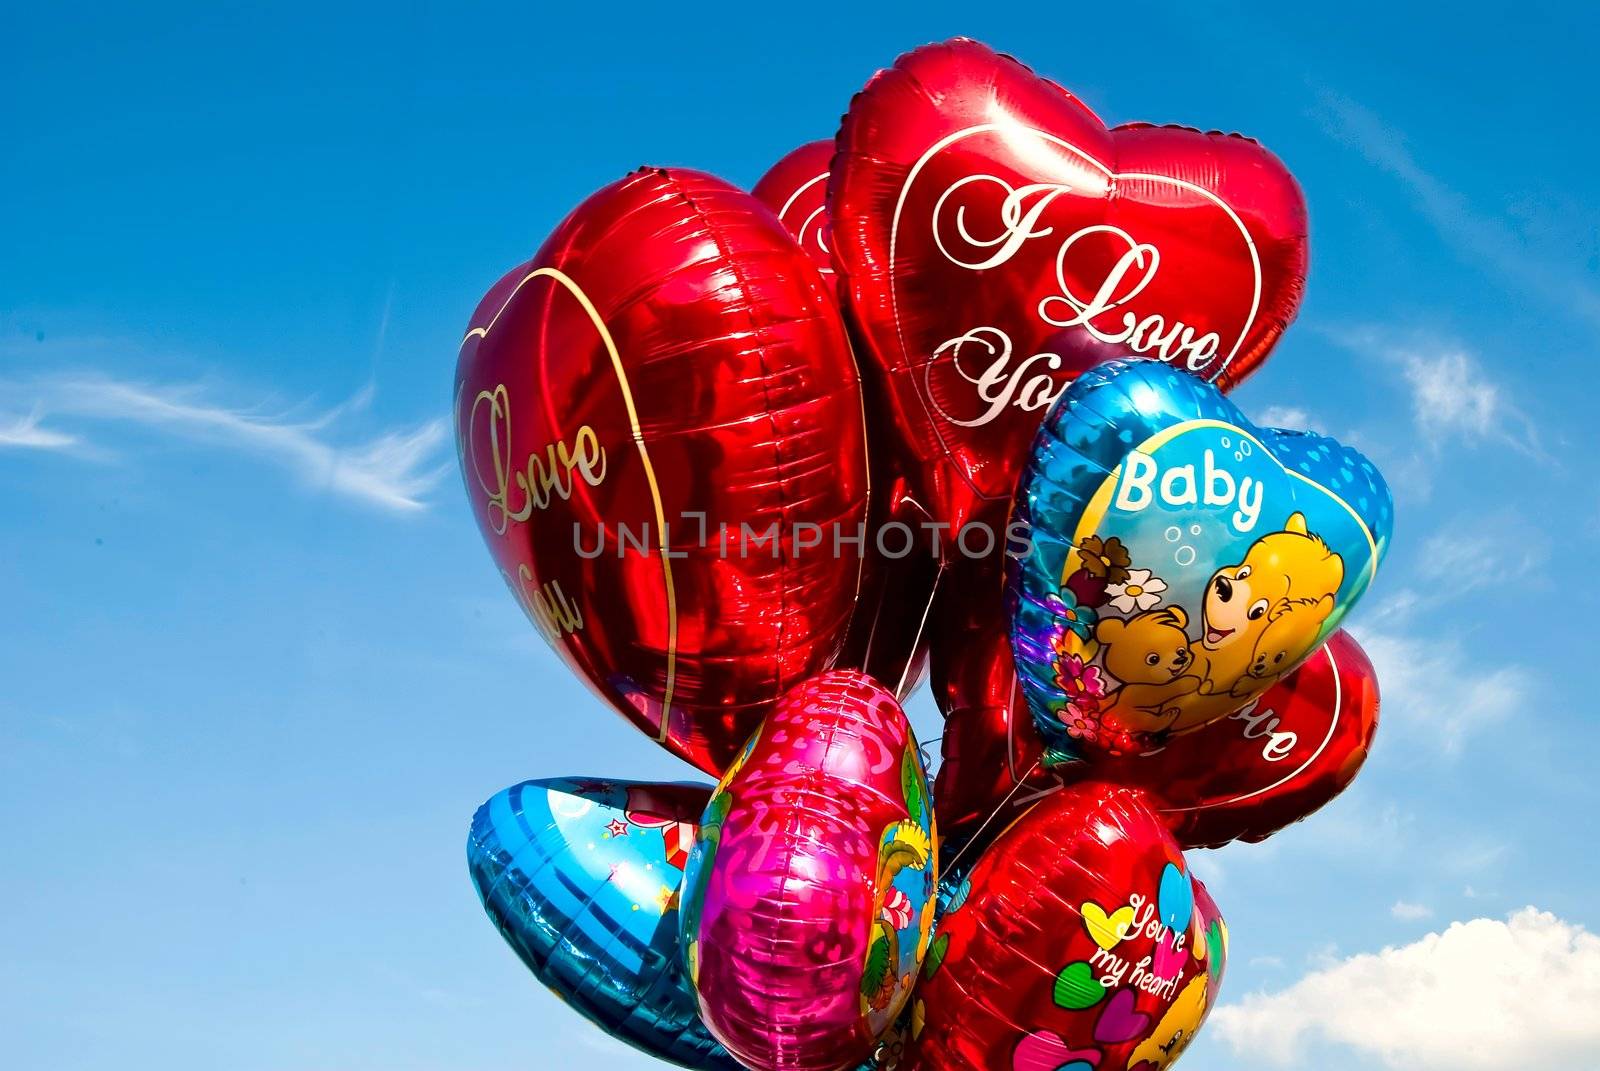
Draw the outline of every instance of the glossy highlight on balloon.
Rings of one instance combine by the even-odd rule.
[[[827,192],[833,253],[862,344],[862,363],[885,386],[887,422],[900,436],[908,467],[934,518],[956,525],[1005,511],[1032,437],[1049,404],[1083,371],[1111,357],[1160,359],[1227,390],[1259,367],[1299,308],[1307,265],[1307,221],[1303,193],[1282,163],[1258,143],[1237,135],[1137,123],[1110,128],[1070,92],[973,40],[957,39],[916,49],[873,77],[852,103],[838,135]]]
[[[1258,698],[1319,648],[1370,586],[1388,546],[1394,508],[1388,487],[1373,465],[1358,452],[1315,434],[1257,428],[1214,387],[1170,366],[1148,361],[1113,361],[1079,378],[1054,406],[1040,430],[1018,487],[1013,517],[1030,531],[1030,550],[1014,564],[1009,582],[1012,649],[1018,675],[1052,765],[1099,754],[1125,755],[1152,749],[1230,715]]]
[[[475,317],[459,356],[454,406],[458,447],[472,510],[502,576],[545,638],[612,706],[669,750],[707,771],[719,772],[785,689],[832,664],[862,583],[860,556],[836,556],[830,537],[805,546],[810,532],[855,531],[868,517],[869,478],[860,383],[831,286],[762,203],[720,180],[694,171],[653,168],[637,172],[591,196],[562,223],[516,280],[503,279]],[[512,684],[508,701],[528,701]]]
[[[758,1071],[828,1071],[854,1065],[869,1056],[878,1037],[895,1021],[915,982],[933,923],[938,872],[933,812],[926,774],[913,733],[891,691],[858,672],[829,672],[799,686],[783,699],[729,769],[709,802],[686,873],[681,924],[683,949],[704,1020],[712,1033],[745,1065]]]
[[[539,981],[608,1034],[653,1056],[689,1068],[735,1071],[740,1067],[715,1041],[698,1018],[693,994],[683,973],[678,940],[679,886],[710,786],[564,778],[520,783],[495,795],[475,814],[467,847],[469,870],[485,911],[500,933]]]

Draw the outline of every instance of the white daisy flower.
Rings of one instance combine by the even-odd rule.
[[[1110,605],[1120,613],[1129,614],[1148,610],[1161,601],[1161,593],[1167,591],[1167,584],[1161,579],[1152,575],[1151,570],[1139,569],[1130,569],[1128,579],[1124,583],[1107,585],[1106,592],[1110,599]]]

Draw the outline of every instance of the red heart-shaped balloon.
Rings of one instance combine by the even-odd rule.
[[[1298,308],[1307,264],[1306,214],[1301,190],[1279,160],[1255,142],[1239,136],[1141,124],[1109,128],[1069,92],[977,42],[958,39],[913,51],[874,77],[852,103],[838,136],[828,195],[834,253],[867,354],[886,386],[892,410],[934,518],[957,526],[1009,503],[1025,451],[1048,405],[1080,371],[1107,358],[1131,355],[1166,360],[1227,389],[1260,364]]]
[[[1351,635],[1340,630],[1311,658],[1246,709],[1170,740],[1160,751],[1095,761],[1063,771],[1069,779],[1074,775],[1149,788],[1160,796],[1162,815],[1185,847],[1218,846],[1237,839],[1257,842],[1318,810],[1349,786],[1366,759],[1378,724],[1379,698],[1375,669]]]
[[[826,203],[827,181],[834,149],[833,139],[808,142],[787,154],[769,169],[752,189],[752,194],[771,208],[825,276],[831,278],[835,275],[829,244],[829,220]]]
[[[967,627],[942,616],[946,603],[941,597],[933,640],[935,697],[946,716],[942,766],[935,786],[939,826],[953,844],[990,838],[1040,797],[1079,780],[1107,781],[1150,790],[1157,809],[1184,848],[1221,846],[1234,840],[1257,842],[1321,809],[1351,783],[1366,760],[1378,725],[1379,699],[1375,672],[1365,653],[1347,632],[1337,631],[1320,651],[1266,692],[1254,706],[1170,740],[1160,750],[1116,758],[1106,757],[1049,770],[1042,765],[1043,746],[1018,689],[1008,646],[988,641],[979,621]]]
[[[719,772],[787,688],[829,667],[840,648],[860,582],[860,555],[833,538],[854,534],[867,517],[868,471],[859,380],[831,286],[765,205],[723,181],[692,171],[644,169],[594,194],[567,217],[527,266],[498,283],[475,316],[458,358],[455,413],[459,453],[474,515],[504,578],[545,637],[604,698],[665,747],[705,770]]]
[[[864,543],[864,572],[861,590],[837,666],[861,670],[892,687],[903,700],[919,686],[927,668],[926,622],[939,575],[939,558],[927,537],[928,515],[915,496],[893,449],[894,430],[870,419],[868,429],[872,468],[872,510]],[[834,144],[831,139],[804,144],[779,160],[754,186],[752,194],[773,210],[828,280],[835,279],[829,248],[829,224],[825,194]],[[885,409],[866,384],[868,412],[877,416]]]
[[[975,863],[938,926],[916,997],[922,1004],[921,1031],[913,1014],[912,1039],[904,1066],[912,1071],[1057,1071],[1078,1061],[1092,1068],[1121,1069],[1147,1063],[1159,1071],[1179,1056],[1215,1002],[1226,959],[1226,926],[1143,792],[1119,786],[1085,782],[1043,799],[999,836]]]

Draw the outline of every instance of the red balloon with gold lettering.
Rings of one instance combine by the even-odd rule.
[[[833,663],[860,586],[860,555],[835,556],[834,531],[852,532],[867,518],[868,472],[860,385],[832,288],[774,216],[751,195],[703,173],[649,167],[593,194],[560,225],[517,279],[501,282],[471,323],[457,363],[455,413],[459,451],[471,505],[500,572],[538,628],[576,671],[641,730],[703,770],[719,771],[785,690]],[[539,696],[513,687],[508,699],[538,710]]]
[[[1062,87],[975,41],[958,39],[917,49],[876,75],[853,100],[838,136],[828,190],[831,243],[871,376],[883,381],[913,477],[934,519],[959,526],[970,518],[1005,512],[1029,445],[1049,405],[1082,370],[1109,358],[1135,356],[1166,361],[1227,389],[1260,365],[1298,309],[1307,265],[1307,222],[1303,193],[1282,163],[1257,143],[1242,136],[1136,123],[1112,128]]]

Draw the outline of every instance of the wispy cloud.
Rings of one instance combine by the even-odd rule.
[[[1291,405],[1270,405],[1255,413],[1255,422],[1262,426],[1295,430],[1323,432],[1322,424],[1306,409]]]
[[[1600,938],[1583,927],[1529,907],[1503,920],[1483,918],[1457,924],[1405,946],[1328,962],[1277,993],[1258,992],[1218,1009],[1213,1018],[1219,1034],[1237,1053],[1265,1059],[1279,1066],[1305,1065],[1307,1039],[1318,1038],[1407,1071],[1493,1071],[1507,1066],[1507,1053],[1518,1066],[1589,1066],[1600,1044]]]
[[[11,448],[54,451],[70,450],[80,445],[80,439],[76,436],[43,427],[43,409],[36,408],[28,416],[9,418],[0,417],[0,448]]]
[[[1472,656],[1459,639],[1432,629],[1400,629],[1395,614],[1378,614],[1374,623],[1354,626],[1351,631],[1371,659],[1381,683],[1384,716],[1410,735],[1430,740],[1445,755],[1457,755],[1472,735],[1505,719],[1534,692],[1534,679],[1521,667],[1513,665],[1486,665],[1483,659]]]
[[[213,444],[261,458],[285,468],[310,487],[392,511],[420,511],[449,468],[439,456],[448,436],[443,418],[353,441],[338,431],[343,418],[370,402],[370,386],[343,404],[306,417],[290,410],[230,406],[215,399],[209,389],[195,385],[158,385],[121,380],[99,375],[81,375],[8,385],[7,394],[31,392],[38,402],[32,416],[15,427],[20,436],[47,437],[60,448],[82,441],[78,436],[42,428],[43,413],[65,421],[130,424],[158,433]]]
[[[1318,114],[1326,131],[1334,138],[1359,150],[1370,162],[1397,178],[1407,189],[1419,211],[1445,241],[1461,253],[1513,281],[1559,310],[1593,325],[1600,325],[1600,292],[1577,270],[1567,269],[1543,259],[1530,249],[1529,242],[1504,221],[1477,210],[1467,198],[1418,163],[1402,133],[1376,113],[1339,93],[1320,92]]]
[[[1425,499],[1431,495],[1438,472],[1447,464],[1461,464],[1461,449],[1499,446],[1545,464],[1553,461],[1541,444],[1536,424],[1518,405],[1511,391],[1491,376],[1475,353],[1451,338],[1428,331],[1364,326],[1318,328],[1327,339],[1359,356],[1377,359],[1404,388],[1412,422],[1404,435],[1396,435],[1386,428],[1366,427],[1342,437],[1378,460],[1398,496]]]
[[[1401,900],[1392,905],[1390,909],[1391,916],[1399,920],[1408,921],[1414,921],[1428,918],[1433,915],[1432,909],[1422,904]]]
[[[1390,363],[1407,387],[1412,419],[1421,438],[1434,453],[1455,442],[1470,445],[1492,443],[1508,446],[1528,456],[1542,455],[1534,423],[1488,373],[1476,355],[1453,339],[1425,332],[1383,330],[1372,326],[1326,332],[1333,340],[1356,353],[1376,356]]]

